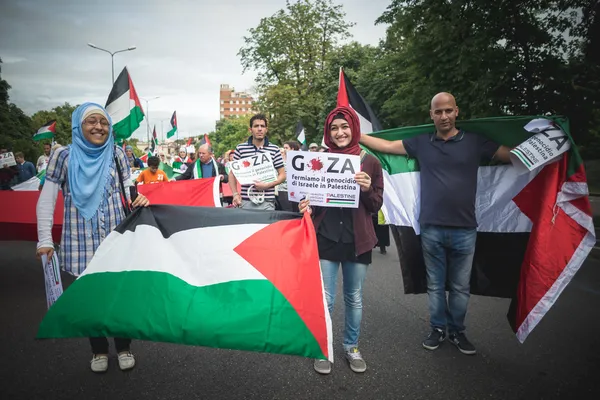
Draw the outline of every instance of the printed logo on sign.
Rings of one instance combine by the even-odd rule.
[[[310,169],[313,171],[321,171],[324,166],[320,159],[316,158],[309,161]]]

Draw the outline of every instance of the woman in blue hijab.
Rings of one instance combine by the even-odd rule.
[[[132,185],[129,166],[124,151],[114,144],[111,118],[103,107],[94,103],[85,103],[77,108],[72,115],[72,144],[53,151],[48,162],[45,182],[37,206],[38,237],[37,256],[46,255],[50,260],[54,251],[52,236],[53,215],[59,190],[62,190],[64,201],[64,216],[60,247],[58,254],[59,262],[64,271],[76,277],[84,273],[86,268],[100,244],[118,225],[125,217],[125,205],[122,198],[131,203],[128,187]],[[108,355],[109,343],[106,337],[90,338],[93,356],[91,363],[91,370],[98,373],[105,372],[108,368]],[[130,350],[131,339],[121,338],[114,338],[120,370],[132,369],[135,365],[135,359]],[[147,206],[150,202],[142,195],[138,195],[131,207]],[[125,193],[121,193],[121,187],[125,187]]]

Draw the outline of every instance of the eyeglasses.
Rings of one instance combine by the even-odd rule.
[[[91,117],[93,118],[88,118],[84,120],[84,124],[88,125],[89,126],[96,126],[99,122],[102,127],[107,127],[109,126],[109,122],[105,119],[101,119],[99,120],[96,118]]]

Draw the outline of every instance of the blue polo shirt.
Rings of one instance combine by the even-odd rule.
[[[480,135],[466,132],[461,130],[458,134],[446,141],[440,138],[434,133],[420,135],[402,141],[408,155],[418,160],[420,168],[421,194],[420,223],[463,228],[476,228],[475,203],[477,188],[477,175],[479,166],[482,160],[490,161],[499,147],[499,145]]]

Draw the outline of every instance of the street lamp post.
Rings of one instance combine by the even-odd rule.
[[[108,50],[98,47],[91,43],[88,43],[88,46],[95,49],[109,53],[111,56],[112,76],[112,80],[113,86],[115,81],[114,76],[114,55],[118,53],[127,51],[131,51],[136,49],[136,46],[132,46],[125,49],[120,50],[113,52],[111,52]]]
[[[146,105],[146,115],[147,129],[147,133],[148,147],[150,144],[150,134],[149,115],[149,107],[148,103],[153,100],[161,98],[159,97],[161,96],[157,96],[149,99],[147,99],[140,97],[139,98],[144,101],[145,101]]]

